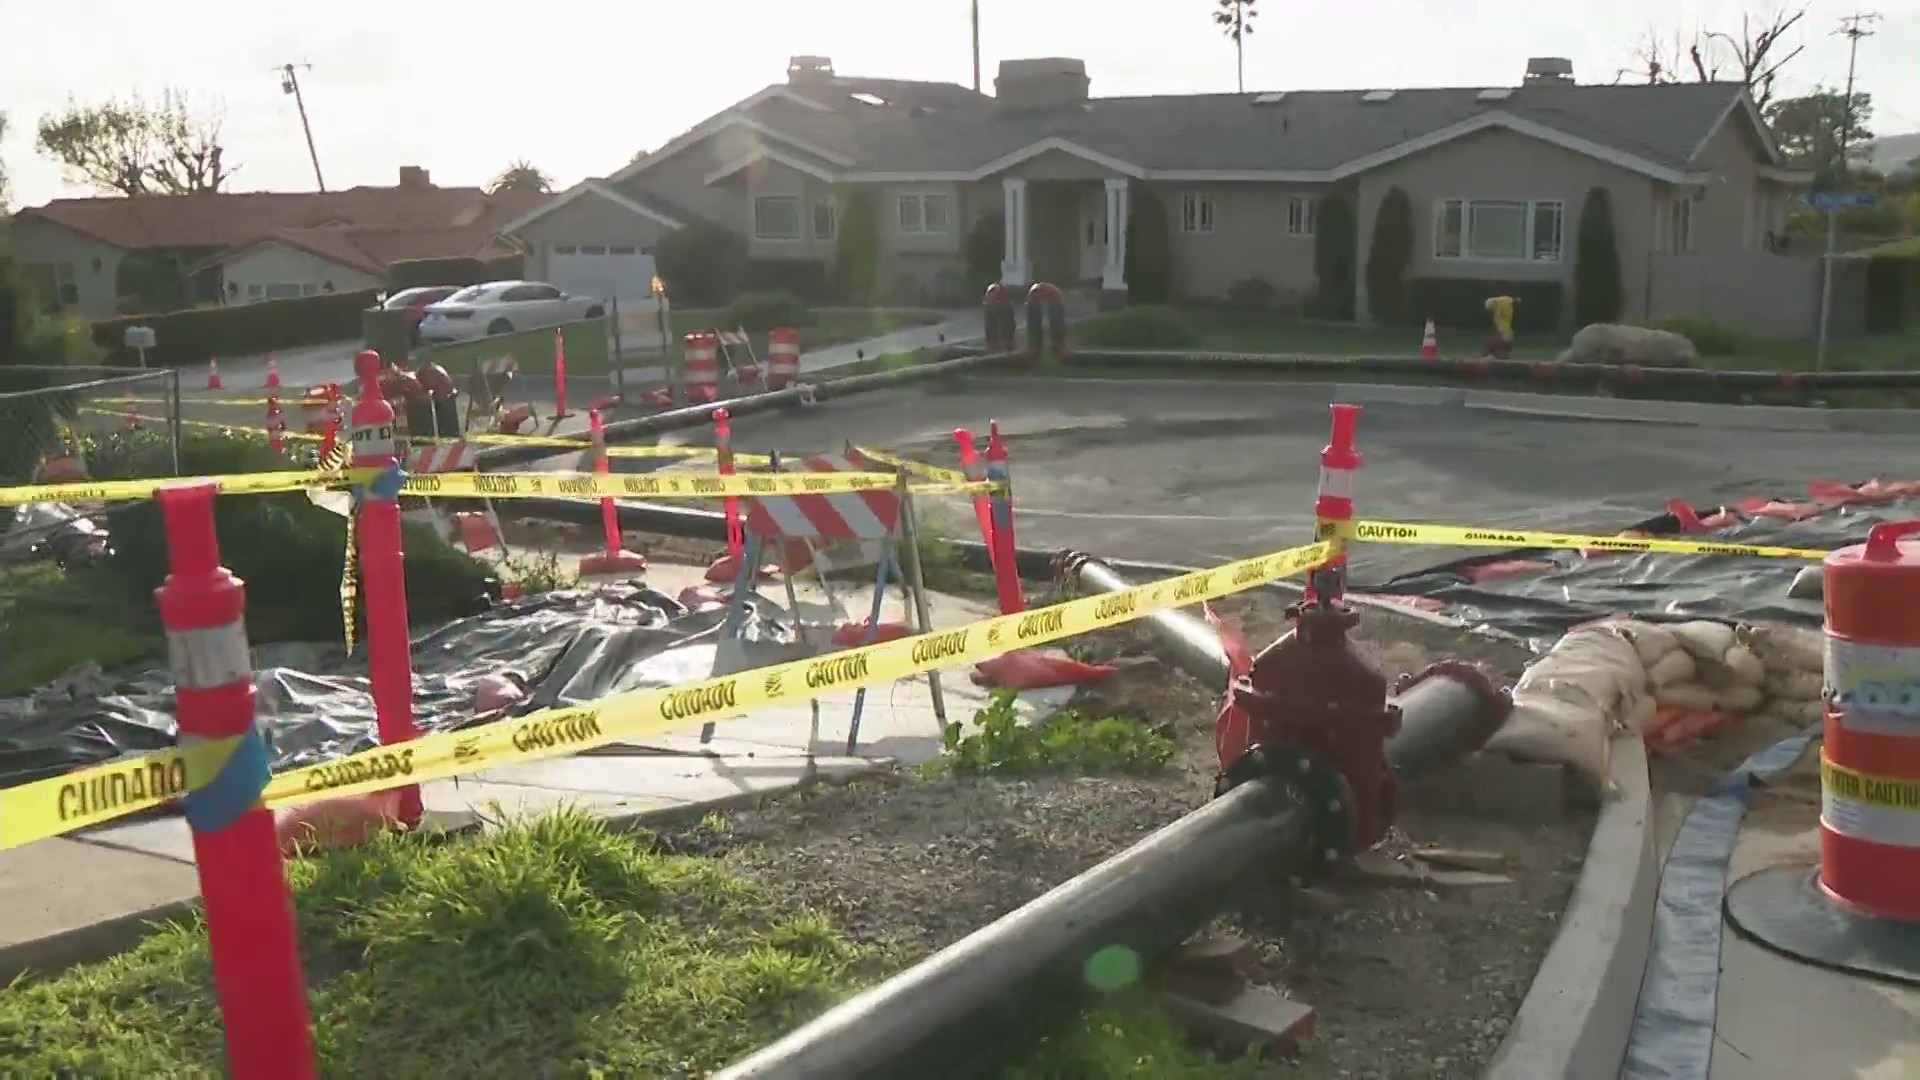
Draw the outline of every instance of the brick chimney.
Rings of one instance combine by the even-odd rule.
[[[416,165],[404,165],[399,168],[399,187],[408,190],[421,190],[433,188],[428,170]]]

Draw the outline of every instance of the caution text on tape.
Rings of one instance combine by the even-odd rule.
[[[1677,539],[1587,535],[1540,531],[1508,530],[1433,524],[1370,521],[1322,522],[1317,534],[1322,538],[1337,538],[1363,542],[1478,547],[1558,549],[1738,556],[1820,561],[1831,553],[1823,550]]]
[[[1089,597],[866,647],[669,688],[616,695],[585,706],[548,710],[467,730],[428,735],[401,746],[379,748],[276,775],[264,798],[271,806],[368,792],[446,778],[514,762],[564,756],[610,742],[654,736],[785,700],[805,700],[826,692],[871,686],[1133,621],[1159,611],[1201,603],[1305,572],[1325,562],[1336,545],[1321,542],[1158,581],[1120,592]],[[112,763],[0,791],[0,848],[13,847],[165,805],[212,778],[237,740],[223,740]]]
[[[1823,790],[1832,795],[1855,802],[1885,809],[1920,814],[1920,782],[1863,773],[1836,764],[1826,758],[1823,751],[1821,769]]]

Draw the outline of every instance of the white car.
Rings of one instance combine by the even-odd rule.
[[[421,343],[463,341],[601,317],[605,310],[604,302],[595,298],[570,296],[550,284],[517,280],[492,282],[465,287],[442,301],[427,306],[418,330]]]

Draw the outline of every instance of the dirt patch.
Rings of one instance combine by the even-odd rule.
[[[1132,715],[1174,735],[1179,752],[1166,770],[1149,776],[963,781],[896,775],[840,788],[817,788],[662,837],[676,849],[710,852],[794,903],[816,907],[860,940],[884,944],[890,964],[908,964],[982,926],[1204,803],[1213,780],[1212,728],[1220,687],[1203,687],[1156,659],[1146,630],[1130,626],[1073,644],[1077,656],[1123,661],[1126,666],[1077,705],[1086,715]],[[1255,882],[1219,925],[1255,942],[1262,980],[1317,1007],[1321,1033],[1297,1062],[1273,1067],[1276,1077],[1469,1077],[1477,1074],[1498,1044],[1546,948],[1580,865],[1590,819],[1529,827],[1411,814],[1367,861],[1377,868],[1404,861],[1423,844],[1495,852],[1504,856],[1506,881],[1471,888],[1386,885],[1354,876],[1303,893],[1278,882]],[[1389,678],[1450,654],[1482,661],[1510,680],[1527,655],[1513,644],[1469,636],[1387,613],[1364,611],[1355,637]],[[1284,599],[1259,593],[1218,604],[1220,614],[1243,624],[1257,649],[1283,624]]]

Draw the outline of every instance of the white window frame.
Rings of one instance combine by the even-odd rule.
[[[784,195],[753,196],[751,207],[754,239],[758,241],[775,242],[796,242],[802,238],[803,221],[801,207],[802,201],[798,196]],[[770,206],[774,204],[784,204],[791,209],[793,223],[792,232],[783,234],[763,232],[762,205]]]
[[[1185,234],[1212,234],[1215,230],[1217,219],[1216,208],[1211,195],[1205,192],[1186,192],[1182,196],[1180,229]]]
[[[1314,238],[1317,228],[1317,212],[1319,199],[1315,196],[1297,195],[1290,197],[1288,205],[1287,234],[1292,237],[1307,238]]]
[[[830,198],[813,200],[810,209],[810,236],[817,241],[833,241],[837,239],[838,221],[838,205]]]
[[[895,223],[896,231],[904,235],[940,235],[949,232],[952,227],[952,207],[950,197],[943,192],[924,192],[920,193],[904,193],[896,195],[896,208]],[[939,207],[941,221],[936,225],[930,222],[928,210],[933,207]]]
[[[1452,197],[1435,200],[1433,208],[1431,231],[1431,252],[1435,261],[1509,264],[1524,263],[1557,264],[1564,261],[1567,247],[1566,203],[1558,199],[1477,199]],[[1518,208],[1523,217],[1521,255],[1483,254],[1473,250],[1473,213],[1476,206],[1495,208]],[[1542,211],[1551,211],[1557,224],[1557,236],[1550,250],[1542,253],[1538,231]],[[1442,242],[1449,211],[1459,214],[1458,250],[1448,252]]]

